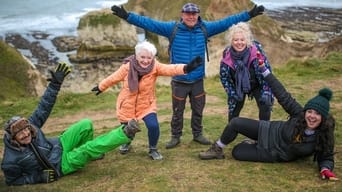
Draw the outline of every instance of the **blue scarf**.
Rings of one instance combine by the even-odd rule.
[[[250,82],[250,76],[249,71],[247,67],[248,65],[248,61],[250,53],[250,50],[247,48],[240,52],[235,51],[232,47],[229,51],[235,67],[236,72],[235,73],[235,83],[236,91],[238,98],[239,101],[242,101],[245,94],[249,93],[251,89]]]

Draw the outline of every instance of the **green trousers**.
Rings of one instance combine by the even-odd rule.
[[[64,175],[69,174],[75,171],[84,167],[89,161],[93,160],[123,144],[131,142],[131,139],[127,137],[122,129],[124,125],[120,125],[115,129],[105,134],[99,136],[93,139],[93,135],[94,131],[92,121],[89,119],[83,119],[72,125],[64,132],[60,136],[60,140],[63,148],[62,159],[62,172]]]

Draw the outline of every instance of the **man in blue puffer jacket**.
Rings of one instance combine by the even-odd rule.
[[[174,21],[160,21],[149,18],[145,16],[141,16],[131,12],[127,13],[123,6],[112,6],[113,14],[125,20],[129,23],[162,36],[168,38],[170,43],[170,63],[189,63],[194,57],[198,56],[205,57],[206,42],[208,38],[225,31],[232,25],[242,21],[247,21],[256,16],[262,14],[264,10],[264,6],[256,6],[248,12],[244,11],[238,14],[215,21],[203,21],[199,15],[200,9],[196,4],[188,3],[183,6],[181,13],[181,17],[180,22]],[[189,95],[192,113],[191,122],[193,140],[201,144],[209,145],[211,142],[203,136],[202,117],[205,104],[205,94],[203,80],[205,76],[205,66],[203,65],[190,73],[173,77],[171,82],[172,90],[172,105],[173,112],[171,124],[172,139],[166,145],[167,149],[173,148],[179,144],[182,135],[183,123],[183,116],[185,108],[186,98]],[[175,26],[178,29],[174,32]]]

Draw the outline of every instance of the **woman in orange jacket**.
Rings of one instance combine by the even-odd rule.
[[[160,160],[164,157],[157,151],[157,145],[160,133],[159,129],[159,125],[156,112],[157,112],[155,88],[156,90],[156,81],[158,76],[171,76],[185,74],[190,72],[202,64],[202,58],[198,56],[193,59],[189,64],[183,64],[171,65],[163,64],[156,60],[155,56],[157,52],[156,47],[147,41],[142,42],[137,44],[135,48],[135,54],[124,59],[124,63],[119,69],[103,80],[97,86],[92,89],[97,95],[104,91],[108,88],[115,85],[120,82],[124,83],[117,99],[116,108],[116,112],[120,122],[125,125],[131,119],[143,120],[148,130],[149,146],[149,156],[154,160]],[[127,153],[130,148],[130,144],[122,145],[119,151],[123,154]]]

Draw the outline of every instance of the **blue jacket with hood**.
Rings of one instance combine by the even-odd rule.
[[[170,47],[170,63],[176,64],[180,64],[182,63],[187,64],[193,59],[197,56],[201,56],[204,62],[205,58],[205,54],[206,40],[210,37],[225,31],[234,24],[247,21],[251,18],[246,10],[241,13],[226,17],[222,19],[214,21],[205,21],[198,17],[198,23],[192,28],[187,27],[181,20],[179,24],[171,46]],[[145,16],[141,16],[137,14],[130,12],[126,22],[142,28],[146,30],[157,34],[165,37],[169,39],[173,36],[173,31],[178,22],[174,21],[161,21],[155,20]],[[183,75],[174,76],[173,80],[186,83],[192,83],[204,78],[205,74],[205,68],[204,64],[197,68],[193,71],[187,74]],[[206,29],[207,35],[201,30],[201,25]]]

